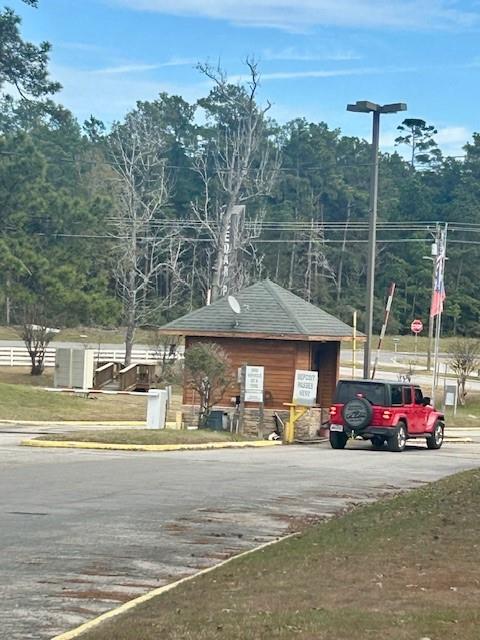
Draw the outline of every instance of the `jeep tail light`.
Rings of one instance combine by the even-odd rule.
[[[388,410],[384,410],[382,414],[382,419],[385,420],[390,420],[392,416],[392,412]]]
[[[337,411],[337,408],[335,406],[331,406],[329,412],[331,417],[335,416]]]

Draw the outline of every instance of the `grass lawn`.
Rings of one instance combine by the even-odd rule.
[[[162,638],[173,640],[289,640],[296,638],[307,640],[419,640],[426,637],[435,640],[478,640],[480,620],[480,583],[479,579],[480,553],[479,532],[480,470],[460,474],[401,496],[357,509],[346,515],[312,527],[298,536],[231,563],[213,572],[186,583],[82,635],[82,640],[155,640]]]
[[[0,382],[0,416],[1,420],[42,421],[59,421],[68,420],[89,421],[144,420],[146,415],[146,398],[139,396],[113,396],[103,395],[92,398],[85,398],[64,393],[50,392],[24,384],[11,384]],[[49,386],[47,380],[41,375],[43,385]]]
[[[458,405],[456,417],[453,414],[453,407],[447,407],[445,415],[446,419],[445,421],[447,426],[456,427],[462,427],[471,428],[480,427],[480,394],[468,394],[465,406]]]
[[[110,430],[84,430],[39,437],[38,440],[51,440],[123,444],[155,445],[160,444],[189,444],[247,440],[241,436],[227,432],[223,432],[207,430],[176,430],[172,429],[158,430],[136,429],[114,429]]]

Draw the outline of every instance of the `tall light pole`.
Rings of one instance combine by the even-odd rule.
[[[365,329],[366,337],[363,372],[364,379],[370,379],[373,321],[374,292],[375,270],[376,238],[378,187],[378,154],[379,142],[380,114],[396,113],[407,109],[407,105],[403,103],[397,103],[382,105],[367,101],[358,101],[354,104],[347,104],[347,111],[373,114],[371,176],[370,189],[370,205],[367,274],[366,313]]]

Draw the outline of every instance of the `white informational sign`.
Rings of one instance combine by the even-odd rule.
[[[457,387],[452,385],[447,385],[445,391],[445,405],[448,406],[455,406],[456,404],[456,399]]]
[[[316,404],[318,381],[318,371],[295,370],[295,378],[293,400],[293,404],[304,406],[312,406]]]
[[[263,403],[264,376],[264,366],[245,366],[245,393],[244,398],[245,402],[252,402]]]

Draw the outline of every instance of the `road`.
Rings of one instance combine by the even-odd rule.
[[[151,454],[65,450],[43,450],[18,447],[20,439],[37,431],[33,429],[0,429],[0,570],[2,578],[0,605],[0,639],[17,640],[49,638],[142,593],[214,563],[226,557],[282,535],[298,526],[297,519],[328,517],[354,503],[373,500],[400,489],[408,489],[461,470],[480,466],[480,443],[447,445],[439,453],[410,445],[404,453],[374,452],[362,441],[341,452],[324,445],[281,447],[263,450],[228,450]]]

